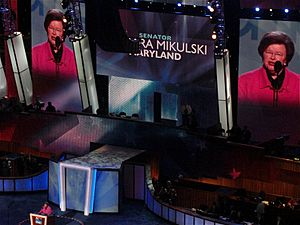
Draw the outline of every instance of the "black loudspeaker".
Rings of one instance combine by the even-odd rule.
[[[154,122],[161,122],[161,93],[157,92],[154,92],[154,108],[153,106],[154,112]]]
[[[99,105],[99,109],[97,110],[97,114],[100,115],[108,115],[108,91],[109,77],[104,75],[96,75],[95,78],[96,87],[98,99]]]

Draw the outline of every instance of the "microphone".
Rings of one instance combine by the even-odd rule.
[[[279,83],[278,79],[276,79],[275,82],[274,86],[273,99],[273,106],[276,107],[278,106],[278,97]],[[282,70],[283,66],[281,62],[280,61],[276,61],[274,65],[274,71],[276,72],[276,76],[278,77],[280,71]]]
[[[276,61],[274,65],[274,70],[277,74],[282,70],[283,66],[281,62],[280,61]]]
[[[55,44],[56,48],[59,48],[61,46],[62,42],[61,38],[58,36],[55,38]],[[275,62],[275,64],[276,64],[276,63]]]

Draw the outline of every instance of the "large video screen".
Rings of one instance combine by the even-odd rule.
[[[82,107],[78,79],[76,64],[73,51],[73,48],[64,30],[64,26],[61,20],[66,10],[61,7],[61,1],[53,1],[41,0],[39,1],[31,0],[31,16],[32,52],[32,74],[34,103],[44,103],[45,105],[42,109],[53,111],[73,111],[78,112],[82,111]],[[53,105],[47,108],[48,104]]]
[[[161,118],[170,120],[178,125],[184,125],[185,123],[181,117],[184,112],[182,112],[186,105],[191,106],[194,120],[197,120],[197,126],[206,127],[215,125],[218,119],[217,98],[215,70],[214,63],[214,41],[211,37],[214,26],[207,17],[190,16],[181,14],[173,14],[120,9],[119,13],[124,30],[128,37],[138,37],[141,43],[140,48],[139,54],[120,53],[105,51],[97,46],[97,74],[110,76],[109,95],[109,109],[111,113],[117,113],[123,111],[131,115],[133,109],[139,114],[141,119],[148,121],[153,121],[154,116],[153,111],[156,104],[154,100],[154,92],[160,92],[162,97],[161,108]],[[113,87],[119,88],[113,90]]]
[[[241,128],[246,127],[252,132],[252,141],[263,142],[282,137],[286,138],[287,143],[297,144],[300,139],[300,90],[299,86],[300,70],[300,52],[299,48],[300,42],[300,33],[299,22],[245,19],[240,19],[239,68],[238,91],[238,123]]]
[[[213,26],[207,17],[199,17],[183,15],[160,13],[138,11],[120,10],[120,16],[125,31],[129,37],[138,37],[141,41],[141,49],[139,54],[116,53],[105,51],[98,48],[97,55],[97,74],[110,75],[156,81],[161,81],[167,83],[190,83],[200,79],[209,71],[213,69],[214,63],[213,53],[214,43],[211,37]]]

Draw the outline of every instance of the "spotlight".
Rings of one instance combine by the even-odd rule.
[[[214,41],[215,39],[216,41],[217,37],[216,31],[213,31],[212,36],[211,36]]]
[[[289,9],[285,8],[287,9],[284,9],[284,12],[287,13],[289,12]]]
[[[182,5],[181,1],[180,3],[179,1],[177,4],[178,7],[181,7]]]
[[[0,13],[3,14],[9,12],[9,9],[1,6],[0,9]]]
[[[274,10],[272,8],[268,10],[271,12]]]
[[[135,4],[136,3],[140,2],[138,0],[134,0]]]
[[[213,7],[209,5],[207,8],[208,8],[210,12],[214,12],[214,8]]]
[[[260,10],[259,6],[258,8],[257,6],[255,9],[256,12],[259,12]]]
[[[68,23],[68,19],[65,15],[63,18],[63,22],[66,26]]]

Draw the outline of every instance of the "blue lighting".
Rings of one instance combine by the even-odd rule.
[[[91,194],[90,208],[90,212],[91,214],[94,210],[95,194],[96,185],[97,171],[96,169],[92,169],[92,175]]]
[[[45,171],[39,175],[34,177],[33,178],[33,182],[32,180],[33,185],[33,189],[34,191],[41,190],[47,190],[48,188],[48,170]]]
[[[181,1],[180,3],[179,1],[177,4],[178,7],[181,7],[182,5]]]
[[[287,13],[289,12],[289,9],[285,9],[284,12]]]
[[[136,3],[140,2],[138,0],[134,0],[135,4]]]
[[[30,178],[26,178],[28,179],[16,179],[15,182],[15,191],[32,191],[32,179]]]
[[[260,8],[256,7],[255,10],[257,12],[261,11],[260,10]]]

